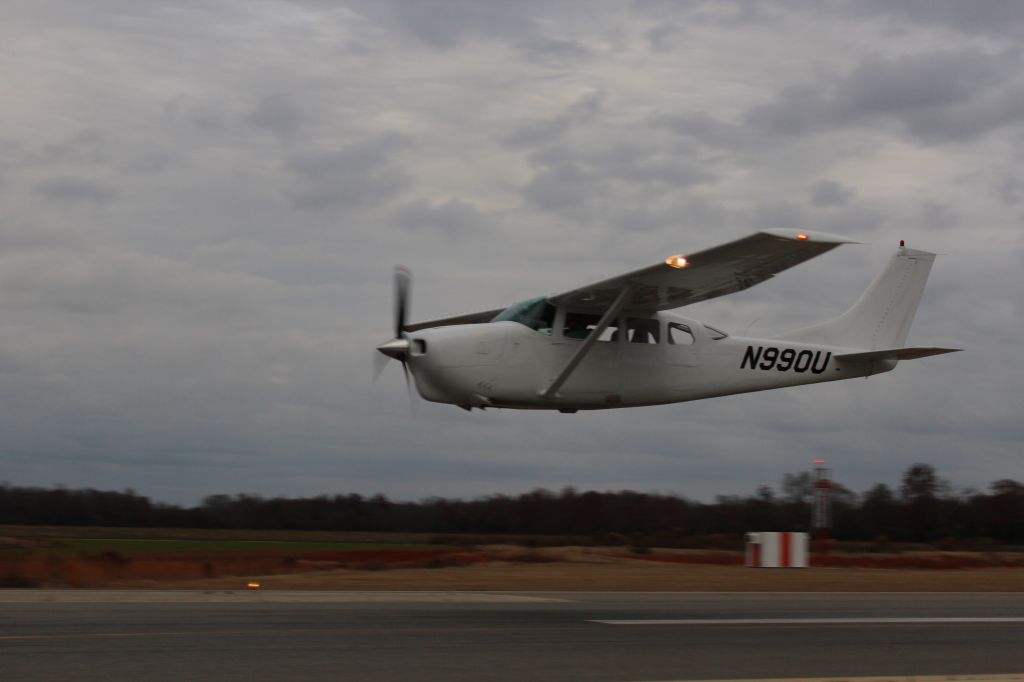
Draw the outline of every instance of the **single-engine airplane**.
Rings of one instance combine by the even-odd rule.
[[[466,410],[492,408],[556,410],[564,412],[657,405],[791,386],[867,376],[893,370],[899,361],[961,350],[936,347],[903,347],[936,254],[906,248],[903,240],[886,268],[848,311],[831,320],[768,338],[736,337],[702,322],[665,311],[747,289],[787,269],[851,241],[827,233],[770,230],[689,255],[674,255],[655,265],[555,295],[537,297],[505,308],[412,324],[407,323],[411,275],[406,268],[395,268],[395,338],[378,346],[378,373],[389,357],[400,361],[408,384],[410,371],[419,394],[428,401],[451,404]]]

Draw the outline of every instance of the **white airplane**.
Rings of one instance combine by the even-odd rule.
[[[389,357],[400,361],[408,384],[410,370],[419,394],[428,401],[451,404],[466,410],[493,408],[556,410],[564,412],[666,404],[796,385],[863,377],[893,370],[899,361],[961,350],[935,347],[903,347],[936,254],[904,247],[903,241],[887,267],[848,311],[831,320],[769,338],[736,337],[702,322],[664,311],[746,289],[850,240],[819,232],[764,231],[692,255],[673,255],[658,264],[552,296],[542,296],[501,309],[407,325],[410,271],[396,268],[395,338],[379,346],[378,373]]]

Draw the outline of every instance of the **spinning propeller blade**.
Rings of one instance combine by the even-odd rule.
[[[410,343],[404,332],[409,306],[411,282],[411,271],[403,266],[396,266],[394,277],[394,337],[376,348],[383,355],[375,356],[374,363],[374,381],[378,377],[390,358],[396,359],[401,363],[411,406],[414,405],[414,394],[408,364],[409,347]]]
[[[389,360],[389,357],[381,353],[374,353],[373,360],[373,381],[375,382],[378,380],[381,373],[386,366]]]
[[[410,296],[411,272],[403,266],[396,266],[395,271],[395,291],[394,314],[395,321],[394,338],[402,338],[407,317]]]
[[[409,402],[410,404],[410,408],[414,413],[416,409],[416,402],[413,388],[411,384],[410,375],[407,363],[404,359],[401,361],[403,372],[405,379]]]

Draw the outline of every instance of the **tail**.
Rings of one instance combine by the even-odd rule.
[[[905,343],[935,257],[933,253],[905,248],[903,241],[887,267],[870,285],[853,307],[838,317],[820,324],[782,334],[779,339],[823,345],[871,350],[900,348]]]

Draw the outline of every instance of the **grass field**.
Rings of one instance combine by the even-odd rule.
[[[302,531],[233,531],[202,529],[166,529],[0,526],[0,587],[68,586],[79,587],[104,586],[115,582],[196,580],[258,573],[276,575],[306,572],[328,568],[347,568],[351,570],[382,570],[396,567],[433,566],[477,560],[453,547],[431,541],[427,535],[364,533],[322,533]]]
[[[114,552],[126,556],[146,554],[245,553],[289,553],[300,554],[314,552],[396,549],[431,549],[438,546],[422,543],[340,542],[321,541],[249,540],[218,540],[137,539],[103,538],[54,538],[37,551],[61,554],[100,554]]]
[[[688,550],[642,547],[539,546],[522,537],[519,544],[490,542],[487,536],[439,538],[421,534],[339,533],[296,531],[250,531],[0,526],[0,587],[78,587],[236,589],[252,578],[271,589],[313,589],[406,590],[410,589],[567,590],[674,590],[1007,591],[1024,591],[1024,553],[913,551],[889,553],[838,552],[812,557],[812,568],[799,570],[743,568],[741,551]]]
[[[435,534],[417,533],[342,532],[333,531],[220,529],[67,526],[44,526],[0,525],[0,538],[19,540],[44,541],[51,539],[155,540],[210,541],[247,541],[372,543],[387,544],[433,544]]]

